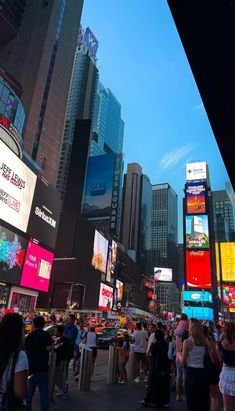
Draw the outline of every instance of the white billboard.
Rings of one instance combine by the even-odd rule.
[[[15,227],[26,233],[33,198],[36,182],[36,175],[12,152],[0,139],[0,218]]]
[[[154,279],[155,281],[170,282],[172,281],[172,269],[170,268],[168,268],[154,267]]]
[[[100,287],[99,302],[98,307],[100,310],[107,311],[112,311],[113,303],[113,288],[101,282]]]
[[[193,163],[190,163],[186,164],[186,179],[187,181],[198,180],[206,179],[207,177],[207,171],[206,162],[197,162]]]

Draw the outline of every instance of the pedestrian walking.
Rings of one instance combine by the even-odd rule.
[[[56,365],[55,382],[60,391],[56,394],[58,398],[66,399],[68,396],[67,392],[68,392],[67,386],[66,371],[67,361],[73,358],[73,345],[70,338],[64,334],[64,326],[59,324],[56,328],[54,348],[56,353]]]
[[[91,326],[90,324],[89,330],[84,338],[85,348],[91,349],[93,353],[93,358],[91,366],[90,374],[90,378],[93,375],[95,363],[97,356],[97,348],[98,338],[96,333],[95,332],[95,326],[93,323]]]
[[[32,332],[26,337],[25,343],[25,347],[29,363],[29,380],[28,378],[29,390],[27,400],[27,411],[32,411],[32,402],[35,391],[37,387],[39,388],[40,398],[40,403],[41,411],[49,411],[49,398],[48,394],[49,380],[49,352],[53,350],[52,339],[48,332],[43,330],[45,323],[45,319],[41,316],[34,318],[34,328]]]
[[[196,319],[191,319],[189,322],[189,338],[183,342],[183,352],[177,354],[177,360],[183,365],[187,365],[186,380],[185,386],[186,392],[187,407],[188,411],[210,411],[209,399],[210,395],[209,386],[209,381],[205,364],[206,347],[207,347],[205,336],[204,337],[202,324]]]
[[[22,349],[23,345],[23,322],[21,316],[15,313],[13,314],[6,314],[2,319],[0,325],[0,409],[8,410],[12,410],[14,405],[18,411],[25,409],[25,400],[27,396],[28,361],[25,353]]]
[[[227,323],[224,328],[224,333],[222,337],[222,341],[219,341],[219,348],[221,356],[223,361],[223,365],[222,370],[220,375],[219,388],[223,396],[224,411],[232,411],[233,403],[235,395],[235,323]]]
[[[135,382],[138,383],[140,382],[140,376],[142,371],[143,371],[145,376],[144,378],[144,382],[148,382],[147,374],[147,370],[146,355],[148,340],[148,336],[147,332],[143,329],[141,323],[137,323],[136,325],[136,329],[133,334],[132,336],[132,340],[134,344],[134,350],[137,367],[137,377],[135,378]]]

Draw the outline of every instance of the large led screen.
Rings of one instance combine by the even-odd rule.
[[[197,250],[193,251],[186,251],[186,284],[188,288],[211,288],[211,273],[210,252],[208,251]]]
[[[183,313],[187,314],[188,318],[196,318],[200,320],[211,321],[213,321],[214,317],[213,313],[213,309],[208,307],[202,307],[188,306],[184,306],[183,309]]]
[[[0,225],[0,280],[6,282],[18,285],[20,284],[20,279],[25,255],[25,251],[27,244],[27,240]]]
[[[56,190],[46,185],[42,180],[38,178],[36,185],[35,192],[32,204],[32,209],[27,230],[27,233],[41,242],[53,249],[55,248],[57,234],[59,222],[60,212],[60,208],[61,204]]]
[[[223,301],[227,303],[228,304],[230,308],[235,308],[235,285],[223,285],[222,290],[223,288]]]
[[[98,307],[100,310],[107,311],[111,311],[113,306],[113,288],[102,283],[100,285],[99,303]]]
[[[29,240],[27,249],[20,285],[40,291],[44,291],[47,292],[49,287],[50,278],[53,261],[54,254]]]
[[[186,164],[186,180],[188,181],[206,179],[207,177],[207,171],[206,162],[196,162],[194,163],[190,163]]]
[[[86,216],[93,217],[110,217],[111,213],[112,192],[113,188],[114,167],[115,163],[115,156],[113,153],[111,153],[98,156],[90,157],[88,162],[87,175],[85,186],[85,191],[83,203],[82,211]]]
[[[93,248],[93,252],[92,265],[95,269],[99,270],[104,273],[106,273],[107,256],[108,250],[108,240],[103,237],[97,230],[95,230],[94,243]]]
[[[201,214],[206,212],[206,206],[205,189],[205,185],[200,183],[195,183],[193,184],[188,184],[186,187],[186,202],[187,214]]]
[[[220,243],[221,255],[222,276],[222,281],[228,282],[233,281],[235,281],[235,245],[234,241],[229,243]]]
[[[123,282],[119,281],[121,280],[116,280],[115,285],[114,291],[113,304],[113,310],[115,310],[115,311],[121,308],[121,303],[123,298],[124,286]]]
[[[209,248],[209,243],[208,222],[208,216],[206,215],[194,215],[190,216],[186,216],[186,247],[191,249],[196,248]]]
[[[113,239],[112,241],[112,245],[108,247],[108,253],[107,268],[106,277],[106,281],[112,284],[113,284],[114,280],[115,267],[117,256],[117,244]]]
[[[208,302],[212,303],[212,294],[209,292],[205,291],[204,293],[200,291],[183,291],[183,300],[186,301],[203,302]]]
[[[0,218],[15,227],[26,233],[31,208],[36,182],[36,175],[12,152],[0,139]]]
[[[171,282],[172,280],[172,269],[170,268],[168,268],[154,267],[154,280],[156,281]]]

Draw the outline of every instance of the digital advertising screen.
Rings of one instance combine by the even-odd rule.
[[[207,177],[207,171],[206,162],[196,162],[194,163],[190,163],[186,164],[186,180],[188,181],[206,179]]]
[[[186,301],[203,302],[207,302],[212,303],[212,294],[209,292],[205,291],[204,293],[200,291],[183,291],[183,300]]]
[[[116,280],[115,284],[113,300],[113,310],[115,310],[116,311],[121,309],[121,305],[123,297],[124,287],[124,285],[122,281]]]
[[[214,318],[213,309],[208,307],[204,307],[186,306],[186,304],[183,308],[183,313],[187,314],[188,318],[196,318],[200,320],[213,321]]]
[[[115,267],[117,256],[117,243],[113,240],[112,239],[112,243],[108,248],[108,253],[107,268],[106,277],[106,281],[112,284],[114,283],[114,279]]]
[[[113,303],[113,288],[101,282],[100,287],[99,302],[98,309],[105,311],[112,311]]]
[[[199,248],[209,248],[209,243],[208,222],[208,216],[206,215],[194,215],[190,216],[186,216],[186,246],[188,249]]]
[[[227,303],[228,304],[230,308],[235,308],[235,285],[224,285],[222,286],[223,292],[223,301]]]
[[[187,184],[186,187],[186,202],[187,214],[198,214],[205,213],[206,211],[206,194],[205,185],[200,183],[195,183],[193,184]]]
[[[31,241],[29,241],[26,253],[22,274],[20,285],[26,287],[40,291],[48,292],[48,291],[54,254]]]
[[[1,226],[0,227],[0,277],[1,281],[3,281],[18,285],[20,284],[20,279],[25,255],[25,251],[27,244],[27,240],[15,233]]]
[[[88,161],[87,176],[85,186],[85,190],[82,209],[82,213],[91,218],[94,217],[110,217],[111,210],[113,183],[115,160],[115,156],[113,152],[108,154],[100,155],[98,156],[90,157]]]
[[[0,218],[20,230],[26,233],[31,208],[36,182],[36,176],[0,139]]]
[[[172,280],[172,269],[170,268],[154,267],[154,280],[156,281],[171,282]]]
[[[96,269],[104,273],[106,273],[107,256],[108,252],[108,240],[101,235],[97,230],[95,230],[94,243],[93,247],[93,251],[92,266]]]
[[[228,282],[233,281],[235,281],[235,244],[234,242],[231,242],[227,243],[220,243],[221,258],[222,276],[222,281]]]
[[[211,288],[211,272],[210,251],[195,250],[193,251],[186,251],[186,284],[187,288]]]
[[[38,178],[37,180],[34,197],[33,199],[31,212],[27,229],[27,233],[39,241],[46,244],[48,246],[53,249],[55,248],[56,241],[59,223],[61,203],[58,194],[56,190],[52,188],[45,184],[42,180]]]

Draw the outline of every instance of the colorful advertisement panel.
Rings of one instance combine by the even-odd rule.
[[[35,192],[32,204],[32,208],[27,229],[27,233],[41,242],[53,249],[55,248],[57,233],[59,224],[60,212],[60,208],[61,204],[56,190],[52,188],[45,184],[42,180],[38,178],[36,185]]]
[[[124,284],[120,280],[116,280],[114,291],[113,304],[113,310],[115,310],[116,311],[121,309],[121,305],[123,297],[124,289]]]
[[[44,291],[47,292],[49,287],[50,278],[53,261],[54,254],[29,240],[28,244],[20,285],[40,291]]]
[[[115,268],[117,256],[117,244],[113,239],[112,241],[112,245],[108,247],[108,253],[107,268],[106,277],[106,281],[112,284],[114,283],[114,278]]]
[[[115,157],[114,153],[111,153],[98,156],[90,157],[88,161],[87,176],[86,180],[84,197],[82,211],[86,216],[90,218],[95,217],[110,217],[111,211],[111,207],[113,184]]]
[[[203,302],[208,302],[212,303],[212,294],[206,291],[204,293],[200,291],[183,291],[183,300],[186,301]]]
[[[206,179],[207,177],[207,171],[206,162],[197,162],[193,163],[190,163],[186,164],[186,179],[187,181],[198,180]]]
[[[200,320],[213,321],[214,317],[213,310],[212,308],[206,307],[184,306],[183,309],[183,313],[187,314],[188,318],[196,318]]]
[[[186,185],[186,202],[187,214],[201,214],[206,212],[206,194],[205,185],[200,183],[193,183],[195,184],[190,184]]]
[[[220,243],[221,257],[222,277],[222,281],[228,282],[233,281],[235,281],[235,244],[234,242],[231,242],[227,243]]]
[[[100,287],[99,302],[98,307],[100,310],[107,311],[111,311],[113,306],[113,288],[101,282]]]
[[[11,231],[1,226],[0,227],[0,280],[6,282],[18,285],[20,284],[21,273],[23,265],[25,255],[25,251],[27,244],[27,240],[18,235]]]
[[[186,216],[186,247],[191,249],[196,248],[209,248],[209,243],[208,222],[208,216],[206,215],[194,215],[190,216]]]
[[[156,281],[171,282],[172,280],[172,269],[170,268],[168,268],[154,267],[154,280]]]
[[[97,230],[95,230],[94,243],[93,248],[93,252],[92,265],[95,269],[99,270],[104,273],[106,273],[107,256],[108,250],[108,240],[103,237]]]
[[[0,139],[0,218],[15,227],[26,233],[31,208],[36,182],[36,175],[5,145]]]
[[[224,285],[222,286],[223,292],[223,301],[227,303],[228,304],[230,308],[235,308],[235,285]]]
[[[187,288],[211,288],[211,273],[210,252],[208,251],[195,250],[193,251],[186,251],[186,284]]]

